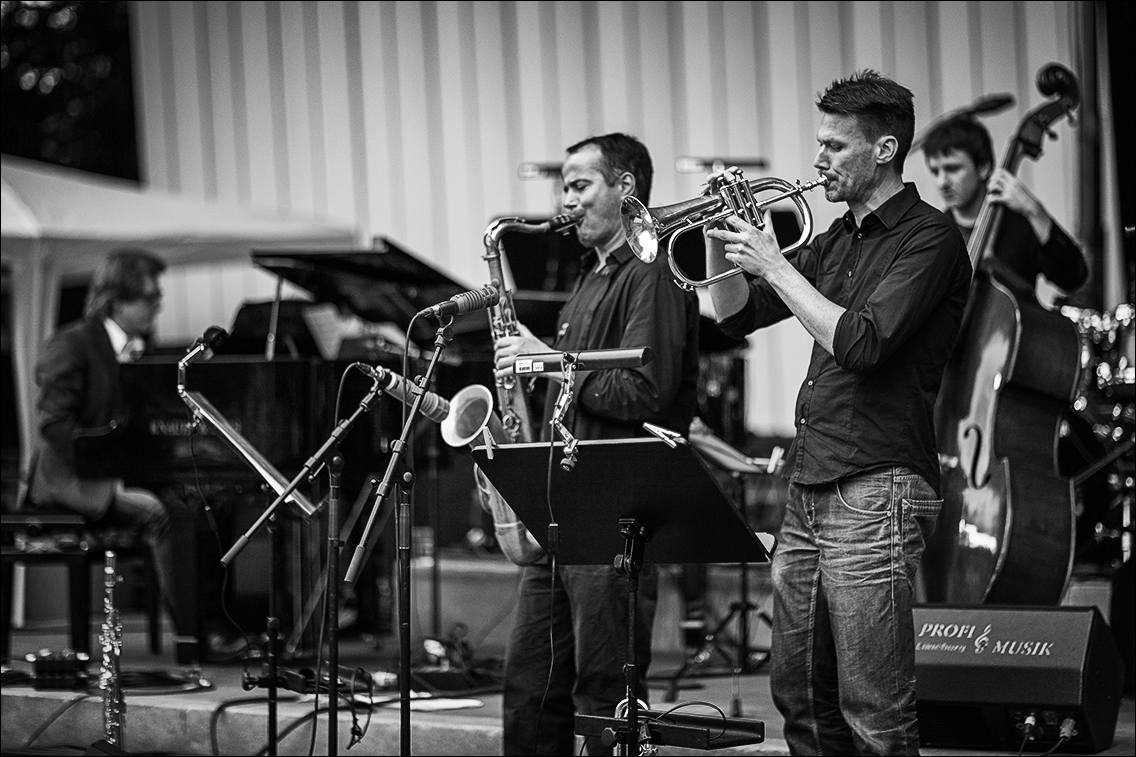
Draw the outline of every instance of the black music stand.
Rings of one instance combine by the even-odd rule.
[[[600,736],[606,747],[618,743],[622,754],[637,746],[640,732],[635,630],[638,575],[650,543],[651,563],[768,562],[769,553],[723,494],[706,467],[682,437],[675,439],[627,439],[578,442],[575,467],[568,473],[558,466],[552,466],[551,503],[546,498],[549,444],[539,443],[474,448],[473,457],[544,549],[554,548],[557,562],[570,565],[613,564],[628,577],[628,609],[630,621],[626,672],[628,701],[626,718],[576,715],[576,734]],[[749,741],[721,743],[692,735],[692,741],[714,748],[764,741],[764,723],[738,719],[716,720],[718,730],[732,722],[747,733]],[[651,738],[676,739],[675,730],[653,728],[663,713],[643,712]],[[555,535],[550,537],[551,515],[556,517]],[[676,724],[678,731],[696,727]]]
[[[280,472],[202,394],[185,388],[185,373],[190,359],[183,358],[179,365],[178,392],[193,416],[194,422],[205,421],[226,443],[238,455],[263,479],[264,485],[280,496],[290,485]],[[277,717],[278,693],[281,677],[278,665],[279,651],[278,579],[277,574],[280,555],[279,526],[273,513],[268,522],[270,541],[270,573],[266,627],[268,638],[266,648],[267,675],[256,679],[247,675],[241,682],[247,688],[261,687],[268,689],[268,712],[267,716],[268,744],[267,753],[272,757],[278,753]],[[297,491],[293,491],[283,500],[297,507],[305,522],[309,520],[319,509]],[[224,561],[226,566],[235,552],[229,552]],[[242,544],[249,541],[245,535]]]
[[[770,649],[751,649],[749,639],[750,635],[749,614],[757,610],[757,618],[772,627],[772,617],[749,599],[749,565],[742,561],[739,566],[740,599],[730,603],[728,613],[719,620],[712,630],[704,634],[702,643],[696,651],[687,655],[683,663],[669,679],[664,699],[667,703],[675,701],[680,680],[687,675],[695,675],[695,669],[708,661],[715,651],[731,663],[728,672],[737,675],[755,673],[770,660]],[[756,458],[746,456],[712,434],[697,417],[689,433],[689,443],[707,463],[730,475],[737,509],[746,521],[745,484],[744,475],[772,475],[780,464],[783,454],[782,447],[775,447],[769,458]],[[727,626],[736,620],[738,625],[737,638],[730,640],[735,648],[733,660],[722,646],[719,637],[724,636]],[[734,716],[741,716],[740,698],[736,691],[730,712]],[[773,544],[772,536],[762,544]],[[715,673],[701,670],[703,676]]]

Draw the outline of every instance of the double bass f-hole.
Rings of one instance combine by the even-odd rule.
[[[963,469],[969,485],[974,488],[981,488],[989,482],[989,461],[984,453],[984,439],[981,427],[977,424],[972,424],[965,425],[960,440],[960,446],[959,463]]]

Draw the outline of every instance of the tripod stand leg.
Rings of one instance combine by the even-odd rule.
[[[727,626],[734,618],[738,610],[732,605],[731,610],[713,629],[706,634],[700,647],[692,654],[688,654],[680,667],[670,679],[664,698],[664,702],[672,702],[676,701],[679,682],[691,667],[707,662],[715,651],[720,655],[727,664],[732,664],[733,661],[727,651],[722,648],[719,637]]]

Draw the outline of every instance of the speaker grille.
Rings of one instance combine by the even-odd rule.
[[[920,741],[922,745],[950,744],[965,748],[969,747],[980,748],[989,746],[995,739],[986,722],[982,707],[969,704],[952,704],[919,701],[918,706]]]

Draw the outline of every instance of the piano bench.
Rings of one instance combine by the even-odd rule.
[[[92,528],[82,516],[63,508],[46,507],[0,515],[0,586],[3,628],[0,632],[0,660],[11,660],[12,599],[15,563],[36,564],[64,564],[68,573],[69,615],[71,649],[90,655],[91,595],[91,565],[103,566],[105,549],[115,550],[118,555],[120,570],[124,560],[141,559],[144,573],[150,651],[160,655],[162,648],[160,590],[151,552],[141,539],[124,531]],[[98,624],[102,623],[100,602]]]

